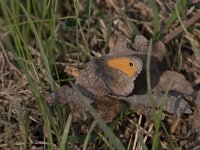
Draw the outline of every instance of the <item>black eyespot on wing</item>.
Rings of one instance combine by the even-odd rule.
[[[133,63],[129,63],[129,66],[133,66]]]

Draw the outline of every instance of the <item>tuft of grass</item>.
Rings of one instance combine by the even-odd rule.
[[[51,75],[50,63],[47,55],[48,50],[44,50],[45,45],[43,41],[46,36],[44,36],[47,31],[41,29],[43,28],[39,22],[35,26],[29,14],[30,9],[31,5],[30,1],[26,2],[26,9],[22,3],[18,1],[10,1],[5,4],[5,0],[0,2],[4,17],[8,25],[8,28],[11,34],[11,38],[10,41],[6,41],[8,45],[11,45],[13,47],[13,51],[16,55],[17,61],[24,74],[25,74],[29,84],[30,88],[35,99],[37,105],[41,111],[44,123],[44,130],[47,134],[46,138],[48,141],[48,145],[49,149],[54,149],[53,134],[59,143],[60,139],[60,133],[56,125],[55,119],[52,115],[46,103],[42,97],[40,86],[41,88],[42,79],[39,75],[40,69],[45,68],[46,73],[47,77],[46,80],[49,84],[53,92],[55,90],[56,84]],[[37,68],[35,61],[32,55],[31,49],[29,48],[31,36],[33,34],[36,41],[35,45],[40,51],[41,60],[42,60],[41,68]],[[27,19],[28,24],[20,25],[21,18],[18,16],[21,16],[21,12],[25,14],[25,18]],[[52,6],[49,7],[53,8],[56,6],[55,3],[47,3],[47,0],[43,0],[42,7],[48,8],[47,4]],[[46,14],[48,14],[49,9],[43,9],[42,15],[44,19]],[[34,9],[39,9],[37,6],[38,3],[34,3]],[[24,149],[27,144],[27,140],[28,139],[24,138],[24,144],[25,142]],[[54,29],[53,27],[48,30],[54,34]],[[26,123],[26,130],[29,130],[30,126]],[[55,44],[51,44],[51,49],[52,50]],[[50,13],[54,10],[50,9]],[[53,24],[56,22],[49,22]],[[36,15],[40,15],[37,12]],[[9,42],[13,40],[13,43]],[[51,38],[54,39],[53,35]],[[24,136],[27,137],[28,135]]]
[[[47,72],[48,79],[49,83],[50,86],[52,91],[55,91],[55,84],[53,78],[51,74],[50,65],[49,67],[50,62],[49,62],[43,47],[41,40],[42,40],[39,35],[34,24],[33,24],[32,20],[30,16],[22,4],[19,1],[19,5],[22,11],[25,15],[27,19],[31,29],[35,37],[37,46],[39,47],[37,48],[41,51],[40,52],[43,62],[44,66]],[[54,32],[55,27],[50,30],[53,30]],[[53,44],[52,46],[54,46]],[[54,21],[55,23],[55,20]]]

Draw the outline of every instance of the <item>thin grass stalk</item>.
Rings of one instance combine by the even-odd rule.
[[[91,135],[92,132],[96,125],[96,121],[94,121],[91,126],[88,132],[83,145],[83,150],[87,150],[87,146],[89,142]]]
[[[80,30],[80,32],[82,36],[82,38],[84,42],[86,49],[86,53],[85,51],[86,56],[89,56],[90,58],[91,53],[90,55],[90,50],[86,39],[83,31],[82,28],[79,17],[79,11],[77,5],[78,7],[78,3],[77,0],[73,0],[74,4],[75,14],[76,14],[78,27]]]
[[[64,130],[62,138],[60,144],[60,150],[64,150],[68,148],[66,146],[67,142],[68,136],[71,124],[72,120],[72,116],[73,115],[69,114],[66,124]]]
[[[153,16],[154,26],[153,41],[157,40],[158,36],[159,37],[158,33],[159,35],[159,12],[158,7],[156,3],[156,0],[151,0],[149,1],[153,12]]]
[[[148,50],[147,61],[146,67],[147,73],[147,91],[149,96],[151,108],[154,120],[154,124],[156,129],[160,128],[159,127],[159,125],[157,121],[156,122],[157,118],[157,117],[155,105],[154,98],[152,93],[151,82],[150,71],[151,73],[150,68],[151,57],[152,47],[152,40],[151,38]],[[155,131],[155,132],[152,149],[155,150],[159,148],[159,141],[158,130]]]

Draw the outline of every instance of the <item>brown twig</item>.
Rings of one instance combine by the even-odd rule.
[[[173,32],[171,32],[165,36],[163,42],[166,44],[173,39],[180,33],[184,30],[183,29],[181,25],[180,26],[176,28]],[[197,12],[196,12],[192,18],[187,20],[188,21],[184,21],[183,23],[185,27],[186,28],[190,27],[192,25],[200,19],[200,11],[199,11]]]

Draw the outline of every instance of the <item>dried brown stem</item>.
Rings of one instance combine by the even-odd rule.
[[[183,29],[181,25],[180,26],[176,28],[173,32],[171,32],[165,36],[163,42],[166,44],[172,40],[179,34],[183,31]],[[187,20],[188,21],[184,21],[183,23],[185,27],[186,28],[190,27],[192,25],[200,19],[200,11],[199,11],[197,12],[196,12],[192,18]]]

